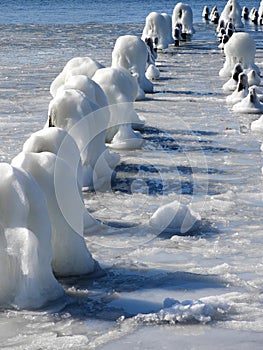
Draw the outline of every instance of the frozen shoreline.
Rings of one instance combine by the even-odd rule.
[[[259,138],[250,132],[250,122],[259,116],[254,115],[235,117],[227,106],[222,89],[224,80],[217,75],[223,64],[223,56],[219,53],[212,26],[206,33],[206,26],[199,24],[192,41],[176,49],[171,47],[167,52],[159,54],[157,61],[161,70],[161,80],[155,82],[155,93],[147,95],[147,100],[135,103],[136,111],[147,120],[144,135],[146,146],[140,151],[122,152],[118,175],[114,185],[114,192],[103,194],[99,193],[86,195],[87,206],[96,218],[108,222],[112,229],[107,237],[97,233],[87,238],[88,245],[94,256],[106,270],[106,276],[94,280],[86,279],[72,279],[61,281],[73,299],[65,306],[60,304],[50,307],[51,312],[1,312],[0,319],[2,345],[12,349],[45,347],[51,349],[68,348],[85,349],[105,344],[104,349],[111,349],[126,344],[126,349],[135,349],[138,343],[141,347],[157,349],[164,345],[171,346],[175,343],[181,348],[192,348],[194,341],[200,349],[210,348],[212,343],[230,350],[239,344],[241,349],[250,349],[252,340],[254,349],[261,349],[263,336],[262,301],[263,274],[262,255],[262,176],[260,170],[262,163]],[[21,49],[17,60],[7,48],[3,60],[4,81],[1,87],[4,103],[0,120],[2,145],[0,159],[9,161],[19,152],[24,141],[33,132],[42,127],[46,119],[47,108],[50,98],[48,90],[50,82],[69,57],[92,52],[101,63],[109,64],[112,45],[120,30],[140,33],[140,28],[133,26],[114,26],[108,41],[102,41],[102,34],[93,38],[85,32],[82,26],[69,27],[72,35],[67,38],[67,31],[59,34],[60,40],[55,39],[58,34],[50,28],[49,37],[44,31],[39,31],[40,45]],[[167,326],[163,325],[141,326],[127,318],[121,323],[115,323],[119,317],[160,311],[165,298],[175,298],[181,301],[217,296],[221,294],[224,305],[232,306],[220,319],[214,319],[207,325]],[[144,224],[160,203],[174,199],[192,204],[203,217],[203,225],[199,234],[192,236],[162,236],[152,241],[153,235]],[[256,61],[262,70],[263,55],[261,39],[257,41]],[[80,32],[85,43],[76,48],[73,44]],[[28,27],[24,26],[23,36],[29,40]],[[15,48],[19,48],[19,41],[14,37]],[[32,36],[39,29],[30,28]],[[257,38],[262,34],[254,32],[253,36]],[[237,294],[231,300],[232,292]],[[11,56],[11,66],[7,65]]]

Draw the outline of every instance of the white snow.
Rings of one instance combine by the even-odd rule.
[[[97,61],[93,59],[90,57],[85,56],[83,57],[74,57],[67,62],[63,69],[53,81],[50,86],[50,92],[53,98],[56,94],[59,87],[64,84],[67,80],[69,78],[73,75],[84,75],[89,77],[91,79],[97,69],[103,68],[104,66]]]
[[[260,102],[256,92],[255,87],[253,87],[253,86],[249,88],[249,91],[246,97],[245,97],[239,102],[233,105],[233,110],[234,112],[245,113],[252,113],[256,114],[261,113],[263,112],[263,103]]]
[[[135,97],[137,99],[142,99],[143,95],[141,90],[147,93],[153,93],[153,84],[146,78],[145,74],[147,63],[148,51],[145,42],[140,38],[134,35],[124,35],[117,38],[112,53],[112,68],[124,68],[128,70],[133,74],[137,75],[138,83],[139,87],[137,93]]]
[[[182,26],[182,33],[186,35],[191,35],[195,33],[195,30],[193,26],[193,12],[191,6],[187,4],[182,2],[178,2],[175,6],[173,10],[172,19],[172,34],[174,39],[176,39],[174,36],[174,30],[177,24],[181,24]]]
[[[29,138],[25,142],[23,146],[23,152],[31,152],[35,153],[48,152],[54,153],[64,160],[71,168],[73,173],[76,177],[78,182],[79,189],[82,190],[83,184],[83,174],[81,161],[80,156],[80,152],[76,143],[72,137],[68,133],[68,132],[60,128],[54,127],[46,127],[35,132],[31,134]]]
[[[0,256],[0,282],[1,286],[0,293],[0,304],[8,307],[25,308],[35,308],[43,306],[47,302],[62,296],[64,292],[62,288],[54,277],[51,267],[52,252],[51,247],[51,227],[44,195],[37,183],[29,174],[6,163],[0,163],[0,239],[1,243]]]
[[[148,14],[145,20],[145,24],[142,35],[142,40],[145,40],[147,38],[151,38],[153,42],[155,47],[160,50],[167,49],[169,45],[173,43],[172,32],[172,20],[169,14],[154,12]]]
[[[185,234],[195,230],[199,227],[201,218],[199,214],[193,212],[188,206],[181,203],[177,201],[172,202],[164,205],[158,208],[155,213],[151,217],[149,222],[152,227],[160,232],[168,232],[176,234],[176,233],[181,234]]]
[[[217,48],[215,25],[201,22],[201,17],[191,42],[182,43],[180,49],[172,47],[157,54],[163,78],[155,82],[155,93],[144,100],[132,101],[130,111],[144,115],[146,125],[141,132],[144,142],[140,149],[118,149],[121,161],[116,170],[116,178],[108,184],[106,192],[92,191],[83,193],[87,213],[103,224],[85,234],[85,240],[92,255],[105,271],[105,276],[92,275],[58,279],[66,293],[65,297],[49,304],[47,308],[32,312],[27,310],[17,311],[4,309],[0,314],[1,344],[7,348],[85,349],[89,348],[112,349],[120,348],[159,349],[176,345],[183,350],[195,346],[206,350],[222,348],[262,349],[262,241],[262,155],[260,151],[262,135],[250,132],[250,124],[258,115],[245,115],[241,112],[235,113],[227,106],[222,89],[222,80],[217,76],[222,62],[222,54]],[[49,100],[48,90],[41,87],[50,85],[50,79],[58,73],[60,63],[78,55],[92,54],[106,66],[110,65],[112,48],[117,36],[129,32],[139,32],[137,25],[111,24],[54,26],[44,26],[19,26],[19,32],[31,45],[22,45],[20,36],[13,35],[13,26],[2,26],[2,38],[9,43],[2,46],[2,105],[0,122],[1,146],[0,160],[10,160],[20,151],[25,140],[44,124]],[[184,233],[174,230],[179,221],[175,222],[171,231],[158,235],[161,231],[149,226],[149,220],[158,208],[176,201],[202,218],[202,223],[197,230]],[[255,32],[247,22],[246,29],[259,44],[255,62],[262,62],[261,31]],[[15,230],[15,235],[21,233],[20,248],[27,244],[23,237],[29,237],[36,252],[30,229],[23,227]],[[1,249],[1,280],[8,284],[2,273],[6,273],[7,250]],[[44,290],[44,300],[51,297],[50,290]],[[167,226],[167,211],[160,216]],[[111,155],[107,148],[103,153],[105,159]],[[17,56],[9,48],[15,43]],[[34,288],[22,295],[31,297]],[[46,228],[45,213],[40,224]],[[42,34],[45,39],[44,43],[39,39]]]
[[[111,147],[121,148],[121,144],[126,148],[125,142],[127,134],[121,132],[118,135],[114,140],[114,136],[118,133],[120,126],[124,124],[125,126],[126,133],[128,132],[130,141],[133,137],[138,142],[138,133],[135,133],[133,129],[133,124],[139,124],[143,122],[134,110],[134,103],[137,93],[137,85],[136,76],[131,75],[127,69],[119,67],[119,68],[110,67],[101,69],[96,72],[93,78],[101,87],[106,95],[108,100],[110,111],[110,120],[106,132],[106,141],[111,143]]]
[[[244,25],[243,24],[241,14],[242,16],[242,9],[237,0],[228,0],[221,14],[219,19],[219,23],[222,21],[226,24],[229,22],[230,22],[237,28],[243,28]],[[217,29],[219,32],[219,24]]]
[[[230,77],[233,69],[237,63],[240,63],[244,69],[254,69],[259,74],[259,69],[255,63],[254,64],[256,50],[256,46],[254,40],[250,34],[246,32],[235,32],[224,46],[225,60],[223,67],[219,72],[220,77]]]
[[[108,107],[101,108],[90,101],[84,93],[78,90],[72,89],[65,90],[63,89],[52,99],[49,105],[48,116],[48,121],[53,125],[64,129],[73,137],[78,146],[80,152],[83,169],[83,186],[89,188],[102,188],[107,187],[112,175],[113,171],[111,167],[112,163],[116,160],[115,166],[119,158],[109,154],[108,150],[105,144],[106,132],[108,125],[110,114]]]
[[[76,180],[69,166],[63,160],[52,153],[48,152],[36,153],[28,153],[22,152],[12,160],[12,165],[25,170],[33,176],[44,193],[46,200],[52,228],[52,267],[57,276],[65,276],[87,274],[93,272],[95,264],[87,247],[83,237],[84,227],[84,214],[86,210],[82,199],[76,185]]]
[[[227,96],[226,98],[226,102],[233,105],[241,101],[247,96],[249,92],[248,87],[249,89],[248,83],[248,79],[246,73],[240,73],[238,76],[238,83],[236,88],[232,93],[232,94]]]

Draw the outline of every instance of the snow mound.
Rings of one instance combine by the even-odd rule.
[[[177,201],[172,202],[164,205],[157,209],[150,219],[149,223],[153,228],[158,230],[161,232],[173,233],[178,234],[184,234],[192,232],[196,230],[200,226],[201,220],[200,215],[192,211],[190,207],[181,203]]]
[[[181,302],[177,300],[170,298],[165,299],[163,303],[164,307],[158,313],[142,314],[137,314],[134,318],[137,322],[145,324],[168,324],[172,325],[178,323],[202,323],[206,324],[216,319],[221,319],[229,311],[231,307],[225,302],[218,297],[207,297],[197,300],[186,300]]]

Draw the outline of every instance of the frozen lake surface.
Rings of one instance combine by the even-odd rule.
[[[161,71],[161,78],[154,83],[154,94],[147,94],[147,100],[135,102],[135,109],[145,121],[143,135],[145,142],[141,150],[121,152],[121,163],[116,167],[117,176],[112,182],[111,192],[103,193],[85,193],[85,204],[94,217],[106,224],[105,228],[86,237],[88,247],[103,269],[103,273],[92,276],[59,280],[67,292],[65,297],[41,310],[33,311],[2,310],[0,314],[0,340],[2,349],[170,349],[176,344],[179,349],[261,349],[263,340],[263,289],[262,172],[261,136],[250,132],[251,121],[257,119],[257,115],[234,115],[226,103],[222,87],[225,81],[217,75],[225,60],[217,45],[214,26],[201,23],[195,25],[196,32],[191,41],[183,44],[178,48],[171,47],[158,55],[157,63]],[[22,25],[1,25],[1,60],[0,161],[10,162],[21,150],[24,142],[33,132],[43,127],[47,117],[50,84],[69,59],[75,56],[90,56],[105,65],[110,65],[112,48],[117,37],[126,33],[140,35],[144,25],[126,24]],[[190,235],[159,234],[148,225],[149,219],[158,207],[174,200],[190,205],[203,218],[199,229]],[[263,71],[263,51],[262,30],[246,25],[245,30],[250,32],[256,41],[256,62]]]

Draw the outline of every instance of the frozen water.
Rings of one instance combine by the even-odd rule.
[[[249,33],[245,32],[235,32],[230,38],[228,42],[224,45],[225,60],[223,68],[219,72],[220,77],[230,77],[233,69],[237,63],[240,63],[244,69],[254,69],[260,74],[259,68],[254,62],[255,59],[256,45],[253,38]]]
[[[139,122],[140,120],[135,111],[133,104],[137,95],[138,88],[137,75],[130,74],[129,70],[121,66],[117,67],[109,67],[98,70],[93,77],[94,81],[100,85],[106,96],[109,104],[110,114],[110,118],[109,122],[105,128],[106,132],[106,141],[111,143],[111,147],[122,148],[122,147],[127,148],[125,144],[127,139],[134,139],[137,141],[138,138],[132,127],[133,122]],[[121,132],[120,126],[124,124],[125,125],[124,129],[126,133]],[[144,46],[147,51],[145,44],[138,38]],[[114,138],[117,133],[119,134]]]
[[[50,93],[54,98],[56,94],[59,87],[67,82],[67,80],[73,76],[77,75],[84,75],[90,78],[92,78],[97,69],[103,68],[104,67],[100,63],[93,59],[89,57],[74,57],[68,61],[62,71],[58,75],[52,82],[50,86]]]
[[[53,153],[57,155],[65,161],[71,167],[73,174],[75,174],[78,182],[79,190],[82,190],[83,182],[83,178],[82,167],[80,159],[80,153],[77,145],[73,138],[64,130],[56,127],[50,128],[44,128],[37,131],[31,134],[30,136],[25,142],[23,146],[23,151],[26,152],[40,153],[43,152],[49,152]]]
[[[260,75],[255,71],[257,70],[252,69],[250,70],[249,70],[247,74],[248,76],[248,80],[249,86],[258,85],[260,85],[261,80]]]
[[[48,112],[48,119],[47,126],[56,126],[65,130],[73,137],[78,146],[80,153],[83,170],[83,186],[86,188],[102,188],[107,185],[112,175],[112,170],[110,166],[112,159],[105,144],[106,132],[108,125],[110,114],[108,107],[103,108],[89,100],[88,96],[79,90],[71,89],[61,89],[49,103]],[[104,153],[108,156],[104,158]]]
[[[242,9],[237,0],[228,0],[228,1],[225,6],[224,10],[223,10],[219,19],[219,22],[218,29],[220,25],[221,20],[222,21],[226,24],[229,22],[233,23],[233,25],[237,28],[242,28],[244,25],[241,19]]]
[[[193,12],[191,7],[188,3],[178,2],[174,7],[172,15],[172,35],[175,35],[174,34],[174,30],[175,28],[178,23],[182,25],[182,29],[181,29],[183,34],[191,35],[194,34],[195,30],[193,26]]]
[[[242,72],[238,76],[238,82],[235,90],[231,94],[226,97],[226,102],[233,105],[241,101],[248,95],[249,91],[248,81],[247,74]]]
[[[1,346],[14,349],[85,349],[89,348],[108,349],[124,348],[129,349],[156,349],[177,347],[183,349],[222,349],[261,349],[263,338],[262,298],[263,278],[262,251],[262,154],[260,150],[263,136],[250,130],[251,122],[260,116],[253,114],[234,114],[227,104],[222,89],[225,80],[217,75],[225,60],[218,47],[214,25],[201,22],[201,13],[204,3],[191,2],[195,18],[200,18],[200,22],[194,24],[196,32],[191,42],[186,42],[178,48],[171,47],[158,55],[157,63],[162,77],[153,84],[155,93],[146,95],[147,100],[135,102],[135,111],[146,120],[142,133],[145,145],[140,149],[119,151],[121,162],[115,169],[116,177],[112,179],[110,189],[107,193],[85,192],[85,204],[94,217],[101,222],[101,228],[88,233],[85,237],[90,251],[105,272],[83,277],[59,279],[66,293],[65,297],[37,311],[3,309],[0,314],[0,330]],[[141,36],[145,17],[141,15],[141,23],[131,20],[132,24],[94,24],[2,25],[1,94],[0,132],[1,136],[0,160],[9,162],[20,152],[26,139],[45,124],[50,96],[49,85],[72,57],[91,56],[106,66],[111,65],[111,52],[117,37],[129,33]],[[197,234],[183,236],[167,233],[156,236],[154,230],[148,225],[149,219],[160,206],[175,200],[192,207],[201,217],[201,224]],[[263,54],[262,28],[247,23],[244,29],[250,33],[256,42],[255,62],[262,70]],[[166,311],[168,319],[174,320],[186,306],[190,307],[188,322],[166,323],[161,320],[161,310]],[[191,305],[197,305],[199,318],[207,317],[206,306],[212,321],[201,322],[191,318]],[[174,3],[157,1],[156,11],[171,13]],[[178,301],[177,309],[167,305],[167,299]],[[126,16],[134,3],[126,2]],[[145,8],[145,16],[154,9],[150,8]],[[218,7],[221,12],[225,3],[220,2]],[[66,5],[59,2],[62,12]],[[122,19],[125,14],[118,12]]]
[[[243,69],[240,63],[236,63],[231,73],[232,74],[229,80],[225,83],[224,82],[223,88],[224,92],[234,91],[236,89],[238,82],[239,75],[242,71],[243,73]]]
[[[177,201],[172,202],[164,205],[158,208],[156,212],[155,212],[150,219],[150,225],[155,228],[161,232],[169,232],[175,234],[185,234],[197,230],[200,223],[201,217],[191,211],[191,208]]]
[[[160,78],[160,73],[159,69],[155,66],[156,65],[150,64],[147,69],[145,74],[147,78],[147,79],[152,80],[158,80],[159,76]]]
[[[172,32],[172,20],[169,14],[161,14],[156,12],[152,12],[145,18],[145,26],[143,30],[142,37],[143,41],[147,38],[151,38],[154,44],[154,47],[158,49],[164,49],[168,48],[169,44],[173,43]]]
[[[252,131],[261,132],[262,134],[263,130],[263,116],[260,116],[259,119],[255,120],[251,123],[251,129]]]
[[[76,178],[68,165],[64,160],[49,152],[34,153],[32,152],[22,152],[12,160],[12,165],[25,170],[34,177],[44,194],[46,199],[50,219],[52,227],[52,234],[51,238],[52,248],[52,267],[57,276],[65,276],[87,274],[93,272],[95,265],[90,253],[87,248],[83,237],[84,227],[84,213],[86,210],[80,196]]]
[[[61,287],[54,277],[51,267],[51,260],[52,256],[51,245],[51,231],[47,208],[44,196],[40,188],[31,175],[6,163],[0,163],[1,176],[0,189],[0,237],[1,241],[0,254],[0,266],[1,272],[0,287],[0,306],[22,308],[35,308],[40,307],[49,301],[57,298],[63,296],[63,291]]]
[[[250,87],[247,95],[239,102],[233,105],[233,112],[244,113],[261,114],[263,111],[263,103],[261,103],[257,95],[255,87],[251,86],[253,87]]]
[[[117,38],[112,53],[112,68],[124,68],[137,75],[138,85],[139,85],[138,89],[140,89],[146,92],[153,92],[153,84],[147,79],[145,75],[145,71],[147,63],[148,51],[146,45],[142,39],[135,35],[125,35]],[[140,95],[139,91],[137,94]]]

